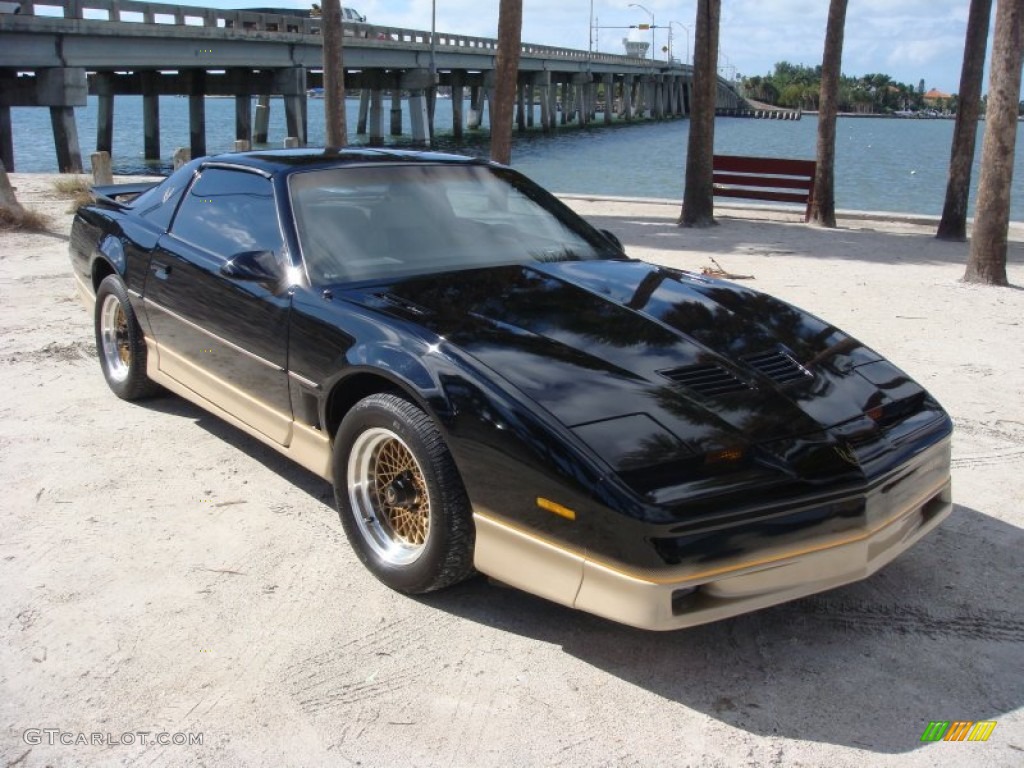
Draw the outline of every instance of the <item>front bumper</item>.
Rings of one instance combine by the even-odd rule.
[[[657,571],[639,570],[597,560],[585,552],[575,551],[494,516],[487,510],[475,509],[476,545],[474,560],[477,570],[500,581],[562,604],[643,629],[668,630],[693,626],[730,617],[844,585],[868,577],[912,546],[950,514],[952,507],[949,473],[950,443],[948,439],[928,449],[889,478],[876,483],[858,498],[864,506],[858,527],[837,533],[801,532],[798,538],[782,538],[754,551],[712,562],[689,562]]]

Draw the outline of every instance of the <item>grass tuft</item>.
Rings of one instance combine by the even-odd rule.
[[[61,175],[58,179],[54,180],[53,185],[54,190],[59,196],[71,199],[75,199],[81,195],[88,195],[92,182],[90,177],[82,175]]]
[[[49,217],[39,212],[23,208],[19,210],[4,206],[0,206],[0,231],[9,232],[43,232],[49,229],[50,221]]]
[[[66,213],[75,213],[81,207],[92,203],[96,200],[90,190],[93,183],[91,177],[84,175],[63,175],[53,181],[53,187],[58,196],[69,199],[71,203]]]

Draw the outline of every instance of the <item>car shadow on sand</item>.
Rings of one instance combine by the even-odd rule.
[[[997,720],[1024,705],[1024,613],[1024,589],[1019,578],[1024,562],[1024,531],[959,505],[949,520],[912,550],[868,580],[816,596],[709,625],[667,633],[652,633],[625,627],[479,580],[420,599],[428,605],[496,628],[560,646],[567,653],[641,688],[753,734],[808,740],[892,754],[922,749],[921,735],[930,720]]]
[[[958,504],[949,520],[903,556],[869,579],[819,595],[709,625],[665,633],[648,632],[620,625],[478,578],[444,591],[415,598],[432,609],[562,648],[565,653],[647,691],[754,734],[808,740],[890,754],[906,753],[926,746],[919,738],[931,720],[995,720],[1024,706],[1024,583],[1024,531],[988,515]],[[238,430],[177,396],[144,400],[145,408],[190,419],[213,436],[237,448],[333,512],[330,484]]]
[[[135,402],[138,406],[157,412],[180,417],[190,420],[210,434],[257,461],[289,483],[317,501],[333,506],[333,491],[329,483],[246,433],[188,401],[169,392],[164,395]]]

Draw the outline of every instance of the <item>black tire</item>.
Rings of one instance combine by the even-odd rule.
[[[375,394],[360,401],[345,416],[334,439],[333,474],[336,501],[343,526],[351,545],[365,566],[385,585],[402,593],[421,594],[450,586],[473,575],[473,551],[475,536],[470,503],[451,455],[435,422],[417,406],[394,394]]]
[[[102,372],[109,387],[119,397],[126,400],[135,400],[156,395],[160,388],[146,376],[147,350],[144,337],[131,304],[123,281],[116,275],[109,275],[101,282],[96,295],[94,322],[96,346]]]

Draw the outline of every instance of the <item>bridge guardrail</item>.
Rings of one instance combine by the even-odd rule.
[[[37,9],[56,9],[64,19],[97,21],[115,24],[141,24],[214,27],[240,33],[253,32],[268,32],[283,35],[319,35],[322,23],[320,18],[237,10],[230,10],[128,0],[22,0],[21,16],[53,16],[53,13],[37,13]],[[360,45],[360,40],[372,40],[374,44],[391,42],[429,47],[431,32],[378,25],[344,23],[346,45]],[[522,42],[521,55],[600,63],[625,63],[635,66],[650,66],[650,60],[629,56],[592,52]],[[438,49],[497,53],[497,39],[437,32],[435,43]],[[654,62],[655,67],[662,68],[671,66],[666,62]]]

